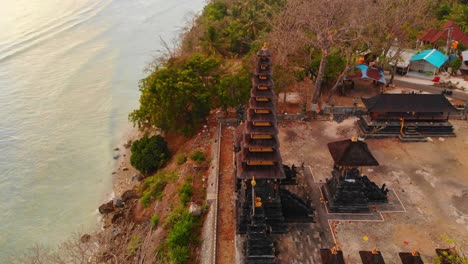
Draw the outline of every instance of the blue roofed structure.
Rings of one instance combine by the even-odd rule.
[[[343,79],[346,80],[350,80],[354,79],[359,78],[376,81],[382,83],[382,84],[386,84],[385,76],[384,71],[380,68],[376,67],[372,67],[365,64],[360,64],[355,66],[355,67],[350,69]]]
[[[433,50],[425,50],[416,54],[412,57],[411,56],[410,61],[418,61],[423,60],[431,64],[437,68],[439,68],[447,61],[448,57],[448,56],[435,49],[431,49]]]
[[[410,58],[410,64],[408,68],[408,74],[417,77],[428,78],[432,78],[438,71],[441,66],[448,60],[448,56],[435,49],[425,50],[420,52],[416,54]]]

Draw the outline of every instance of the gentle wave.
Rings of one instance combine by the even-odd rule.
[[[113,0],[100,0],[102,1],[97,1],[92,5],[83,7],[83,9],[77,11],[68,18],[62,17],[54,20],[40,27],[34,31],[24,34],[25,39],[17,41],[3,49],[0,50],[0,62],[9,59],[22,52],[26,51],[51,38],[61,33],[71,29],[93,18],[103,11]],[[57,21],[62,21],[58,24],[54,23]]]

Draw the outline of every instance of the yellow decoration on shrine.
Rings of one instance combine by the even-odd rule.
[[[369,239],[369,237],[367,235],[363,237],[364,242],[365,241],[368,241]]]
[[[262,206],[262,204],[261,197],[256,197],[255,200],[255,207],[257,207],[257,208]]]
[[[254,177],[252,177],[251,183],[252,187],[256,186],[256,182]]]

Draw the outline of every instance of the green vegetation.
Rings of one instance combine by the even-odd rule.
[[[191,184],[190,179],[188,179],[179,187],[178,192],[180,202],[185,206],[187,205],[190,200],[190,199],[193,194],[193,188]]]
[[[161,262],[167,262],[181,264],[187,263],[190,256],[189,244],[197,242],[197,238],[200,232],[201,226],[201,217],[197,217],[190,214],[186,208],[179,206],[172,211],[166,223],[166,226],[169,230],[168,236],[162,246],[157,250],[158,256],[158,260]]]
[[[451,20],[457,23],[464,32],[468,34],[468,1],[464,0],[460,0],[456,1],[439,1],[435,9],[435,15],[439,21],[444,21]]]
[[[159,215],[155,214],[153,214],[150,221],[151,226],[153,229],[157,227],[160,219]]]
[[[450,60],[449,67],[453,68],[452,69],[452,72],[455,73],[459,70],[462,65],[462,63],[461,59],[457,57],[458,58],[456,58],[451,61]]]
[[[163,196],[165,187],[169,181],[174,179],[178,177],[177,173],[159,172],[155,175],[147,178],[143,183],[141,188],[142,190],[142,196],[140,199],[140,201],[144,207],[148,206],[152,203],[152,199],[161,200]]]
[[[192,152],[189,157],[190,157],[190,159],[194,161],[198,164],[200,164],[206,160],[205,155],[199,150],[195,150],[197,151]]]
[[[184,164],[187,160],[187,156],[185,154],[181,153],[176,156],[176,161],[178,165],[180,165]]]
[[[161,58],[146,78],[140,81],[139,87],[141,92],[139,108],[130,113],[129,118],[137,127],[149,127],[154,126],[166,132],[176,132],[191,136],[203,123],[210,110],[219,107],[225,108],[237,106],[246,102],[249,96],[251,72],[251,64],[246,56],[244,61],[237,59],[257,51],[261,47],[257,39],[270,30],[270,21],[274,14],[278,12],[285,2],[284,0],[271,0],[225,1],[217,0],[206,5],[202,14],[197,20],[193,30],[187,32],[182,43],[182,54],[178,56],[172,54],[166,58]]]
[[[465,253],[462,247],[462,242],[456,239],[451,238],[446,235],[441,236],[449,246],[450,250],[450,252],[443,252],[443,256],[439,257],[438,255],[434,260],[434,263],[438,264],[442,263],[459,264],[468,264],[468,257]]]
[[[159,135],[156,135],[149,138],[146,134],[141,139],[137,140],[132,144],[131,151],[131,158],[130,160],[132,165],[141,172],[146,175],[148,175],[154,172],[165,165],[166,162],[170,159],[170,155],[167,143],[163,137]]]

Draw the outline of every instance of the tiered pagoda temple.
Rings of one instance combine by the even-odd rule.
[[[370,212],[369,204],[376,203],[383,203],[387,202],[387,195],[388,190],[385,188],[385,184],[380,188],[366,176],[362,176],[359,167],[366,166],[378,166],[379,164],[369,150],[366,143],[356,139],[348,140],[350,139],[329,143],[328,147],[334,162],[334,166],[331,178],[326,180],[326,184],[322,188],[322,192],[326,200],[329,211],[335,213],[359,213]]]
[[[278,133],[275,100],[275,95],[272,89],[273,87],[271,63],[271,52],[264,46],[257,54],[257,62],[255,75],[252,79],[251,97],[247,111],[246,121],[237,128],[236,139],[236,173],[240,188],[240,193],[238,223],[238,233],[247,234],[245,257],[246,263],[277,263],[276,252],[270,233],[286,233],[287,229],[282,212],[279,190],[280,180],[286,179],[279,148]]]
[[[358,122],[359,127],[362,134],[369,138],[398,137],[403,141],[424,141],[426,136],[454,136],[453,127],[449,121],[450,114],[458,111],[448,100],[444,95],[440,94],[380,94],[370,98],[361,98],[367,110],[367,115],[362,117]]]

